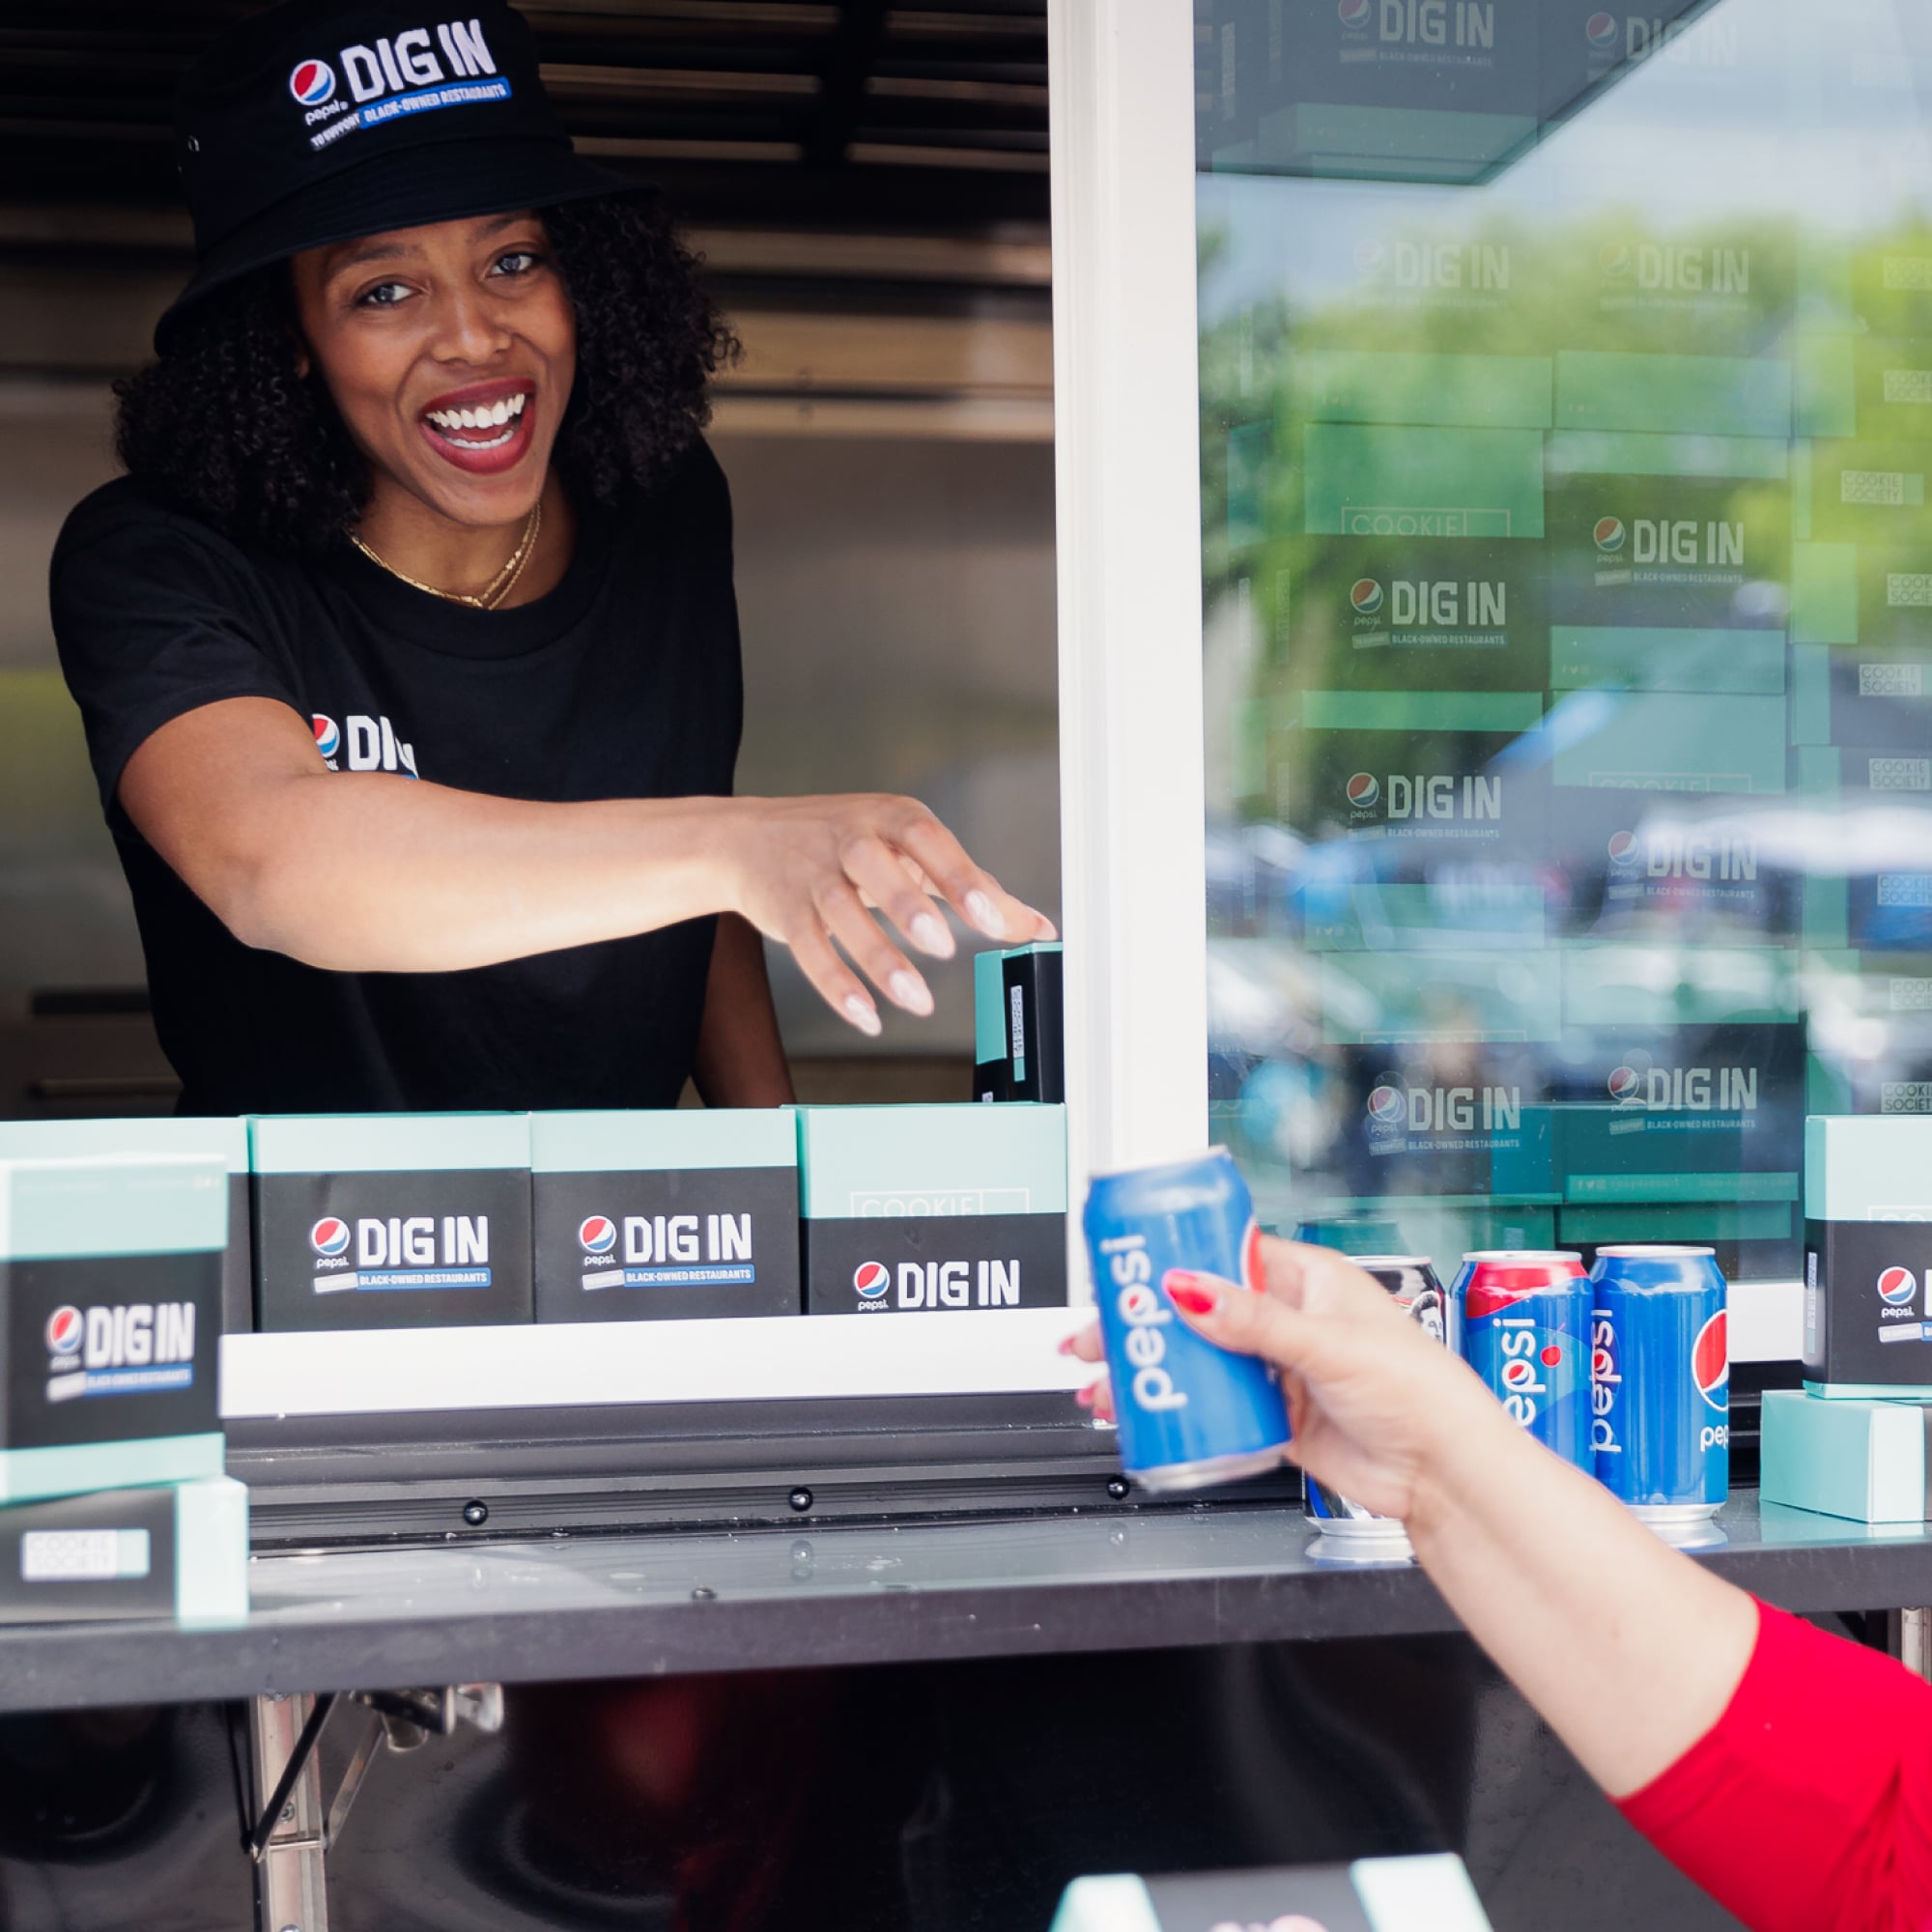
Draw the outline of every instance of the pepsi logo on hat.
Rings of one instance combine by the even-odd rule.
[[[290,92],[298,102],[305,107],[317,106],[328,100],[336,90],[335,73],[328,63],[315,59],[304,59],[297,64],[291,73],[289,81]]]

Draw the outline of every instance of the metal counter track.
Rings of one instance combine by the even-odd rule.
[[[253,1615],[242,1629],[192,1632],[157,1622],[0,1630],[0,1709],[35,1710],[429,1683],[509,1682],[1031,1655],[1446,1631],[1456,1626],[1430,1581],[1411,1566],[1324,1562],[1299,1511],[1279,1506],[1200,1505],[972,1523],[823,1527],[805,1517],[795,1526],[746,1531],[454,1543],[440,1547],[257,1556],[252,1566]],[[1718,1573],[1781,1605],[1803,1611],[1932,1603],[1932,1535],[1872,1531],[1851,1522],[1768,1505],[1747,1491],[1720,1513],[1725,1546],[1700,1554]]]

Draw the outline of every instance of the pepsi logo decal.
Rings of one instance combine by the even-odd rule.
[[[1692,1345],[1691,1367],[1693,1381],[1708,1404],[1715,1409],[1725,1411],[1728,1406],[1728,1355],[1726,1312],[1720,1309],[1711,1317],[1700,1330]]]
[[[319,1255],[333,1257],[341,1255],[349,1246],[351,1232],[347,1223],[338,1217],[323,1217],[312,1227],[310,1237],[311,1245]]]
[[[1916,1292],[1917,1280],[1912,1270],[1901,1266],[1890,1266],[1883,1270],[1877,1280],[1877,1291],[1882,1300],[1891,1306],[1904,1306],[1911,1302]]]
[[[299,62],[291,72],[289,86],[294,99],[303,106],[316,106],[327,101],[335,93],[336,79],[332,68],[326,62],[310,59]]]
[[[1601,246],[1598,253],[1599,271],[1607,278],[1620,278],[1628,273],[1631,266],[1631,252],[1627,243],[1612,242]]]
[[[1635,858],[1637,842],[1634,834],[1629,831],[1620,831],[1613,834],[1607,843],[1608,858],[1615,864],[1628,863]]]
[[[1615,1362],[1611,1350],[1605,1348],[1598,1348],[1592,1351],[1591,1370],[1594,1378],[1606,1378],[1614,1374]]]
[[[1367,24],[1371,12],[1371,0],[1338,0],[1337,11],[1338,18],[1345,27],[1359,28]]]
[[[1378,802],[1379,795],[1379,783],[1372,774],[1358,772],[1348,781],[1346,788],[1347,799],[1350,806],[1360,809],[1372,807]]]
[[[1620,1102],[1634,1097],[1639,1085],[1639,1076],[1636,1070],[1627,1065],[1619,1065],[1610,1072],[1606,1081],[1606,1088],[1611,1098]]]
[[[316,744],[320,755],[327,759],[335,756],[341,746],[341,731],[335,721],[322,714],[313,714],[311,723]]]
[[[1617,37],[1617,23],[1614,15],[1606,12],[1599,11],[1589,15],[1584,26],[1585,37],[1590,46],[1601,49],[1613,45]]]
[[[1406,1108],[1402,1094],[1396,1087],[1381,1083],[1373,1089],[1368,1097],[1368,1111],[1374,1121],[1386,1123],[1398,1122],[1405,1118]]]
[[[1594,541],[1599,551],[1605,554],[1613,554],[1621,549],[1625,540],[1625,528],[1620,519],[1611,516],[1600,519],[1596,524],[1593,530]]]
[[[578,1232],[579,1243],[586,1253],[606,1254],[614,1246],[617,1236],[616,1224],[609,1217],[594,1215],[582,1221]]]
[[[80,1349],[84,1330],[82,1312],[71,1305],[62,1305],[49,1315],[45,1328],[45,1337],[48,1348],[54,1353],[62,1355],[72,1354]]]
[[[860,1296],[867,1300],[875,1300],[884,1295],[890,1285],[890,1271],[884,1264],[875,1261],[862,1264],[854,1272],[853,1286]]]
[[[1532,1384],[1535,1378],[1535,1366],[1521,1357],[1512,1357],[1503,1364],[1501,1378],[1506,1386],[1515,1389],[1525,1388]]]
[[[1379,611],[1384,600],[1383,588],[1375,579],[1363,578],[1356,581],[1351,587],[1350,598],[1352,607],[1357,613],[1363,615],[1372,615]]]

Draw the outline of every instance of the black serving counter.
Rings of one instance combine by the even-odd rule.
[[[203,1632],[137,1622],[0,1629],[0,1709],[33,1710],[476,1681],[514,1682],[941,1660],[1438,1632],[1455,1623],[1428,1578],[1410,1564],[1328,1561],[1296,1508],[1219,1503],[963,1522],[820,1526],[811,1521],[745,1531],[459,1541],[376,1549],[260,1554],[251,1563],[253,1612],[244,1628]],[[1932,1537],[1766,1506],[1744,1491],[1721,1513],[1722,1545],[1694,1553],[1730,1579],[1792,1610],[1870,1609],[1932,1605]]]

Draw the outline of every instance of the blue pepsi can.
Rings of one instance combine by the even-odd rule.
[[[1468,1253],[1449,1293],[1450,1340],[1518,1423],[1558,1456],[1585,1470],[1592,1470],[1590,1342],[1592,1293],[1578,1254],[1573,1252],[1510,1250]]]
[[[1664,1524],[1694,1521],[1711,1516],[1728,1495],[1728,1388],[1727,1285],[1708,1246],[1618,1245],[1600,1247],[1592,1273],[1592,1440],[1596,1474],[1606,1487],[1649,1521]]]
[[[1225,1150],[1215,1149],[1201,1156],[1096,1177],[1089,1191],[1083,1219],[1113,1391],[1123,1467],[1150,1491],[1181,1491],[1233,1480],[1278,1467],[1290,1436],[1285,1402],[1272,1367],[1256,1358],[1230,1353],[1195,1335],[1176,1310],[1162,1285],[1168,1269],[1179,1268],[1212,1274],[1261,1290],[1260,1233],[1248,1189]]]

